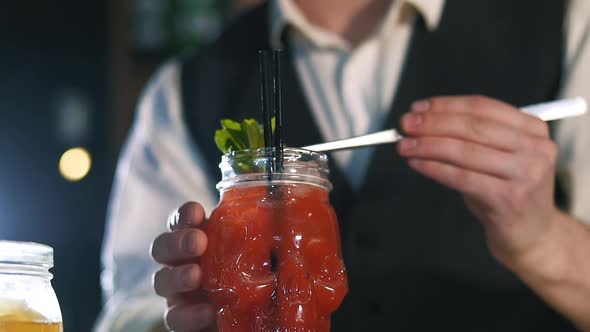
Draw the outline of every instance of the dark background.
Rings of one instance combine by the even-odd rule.
[[[51,246],[55,249],[54,287],[60,300],[66,331],[89,331],[100,306],[99,272],[99,251],[101,244],[105,212],[112,174],[113,146],[109,144],[108,77],[107,7],[102,2],[70,1],[16,1],[0,12],[1,49],[0,56],[0,239],[41,242]],[[73,96],[87,101],[90,129],[87,133],[74,142],[60,136],[58,121],[60,99]],[[58,159],[67,148],[83,145],[91,152],[94,164],[88,176],[80,182],[69,182],[63,179],[58,170]]]
[[[127,0],[91,1],[55,0],[51,1],[11,1],[0,8],[0,239],[41,242],[51,246],[55,249],[54,287],[61,303],[65,331],[90,331],[101,306],[99,278],[100,268],[100,253],[108,198],[118,152],[133,118],[133,108],[141,88],[154,69],[167,57],[196,47],[211,35],[211,31],[177,31],[175,22],[203,14],[223,14],[226,21],[230,10],[257,0],[228,2],[219,0]],[[67,182],[58,172],[58,161],[63,152],[74,146],[83,146],[91,153],[93,162],[90,173],[79,182]],[[83,117],[76,122],[82,127],[75,135],[68,135],[63,126],[78,118]],[[138,30],[147,29],[143,36],[155,36],[161,33],[164,38],[159,40],[141,40]]]

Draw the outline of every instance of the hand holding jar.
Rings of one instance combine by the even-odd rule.
[[[167,264],[176,263],[177,267],[166,267],[155,275],[156,292],[167,297],[172,305],[167,316],[167,325],[176,331],[191,331],[211,323],[210,307],[202,303],[209,301],[214,306],[218,328],[224,331],[293,331],[298,330],[329,331],[331,314],[337,309],[347,292],[347,278],[341,256],[338,223],[328,197],[331,185],[327,178],[327,156],[302,150],[286,149],[284,155],[284,173],[265,173],[267,159],[264,150],[234,152],[225,156],[220,166],[223,178],[218,186],[222,200],[204,227],[205,232],[190,227],[203,226],[204,213],[198,205],[190,204],[184,205],[175,216],[172,224],[173,232],[161,235],[154,243],[153,254],[157,261]],[[201,254],[199,267],[193,258]]]

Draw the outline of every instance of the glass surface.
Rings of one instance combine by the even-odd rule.
[[[58,302],[50,281],[52,277],[48,270],[53,264],[53,251],[51,247],[34,243],[0,241],[0,332],[18,332],[22,331],[33,332],[62,332],[62,319]]]
[[[36,265],[48,268],[53,267],[53,249],[46,245],[30,242],[0,241],[0,263],[13,263],[23,265]]]
[[[207,225],[208,243],[207,250],[201,259],[204,274],[203,285],[210,299],[217,308],[219,331],[330,331],[330,315],[339,307],[348,289],[346,272],[341,256],[338,223],[335,213],[329,201],[329,187],[327,161],[325,155],[302,150],[289,149],[285,151],[284,173],[269,175],[266,171],[264,150],[225,156],[220,167],[224,177],[220,184],[221,202],[212,214]]]

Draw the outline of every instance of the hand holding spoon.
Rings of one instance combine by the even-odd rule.
[[[535,116],[545,121],[548,121],[581,115],[587,112],[587,104],[584,98],[578,96],[577,98],[565,99],[542,103],[522,107],[521,111],[530,115]],[[394,143],[404,138],[396,129],[389,129],[387,130],[366,135],[307,146],[302,148],[313,151],[324,152],[370,146],[383,144]]]

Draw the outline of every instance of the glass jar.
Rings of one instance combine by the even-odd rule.
[[[327,155],[304,150],[288,148],[284,152],[282,173],[267,173],[270,164],[269,151],[264,149],[238,151],[223,156],[221,164],[222,180],[217,187],[220,192],[221,201],[212,213],[205,230],[208,236],[207,249],[201,259],[203,271],[203,287],[217,310],[217,323],[219,331],[312,331],[321,332],[330,330],[330,316],[340,305],[348,290],[347,277],[341,254],[338,221],[329,200],[330,183],[328,179]]]
[[[51,284],[52,274],[48,271],[53,265],[53,249],[48,246],[35,243],[0,241],[0,331],[15,332],[59,332],[63,331],[61,313],[57,298]]]

